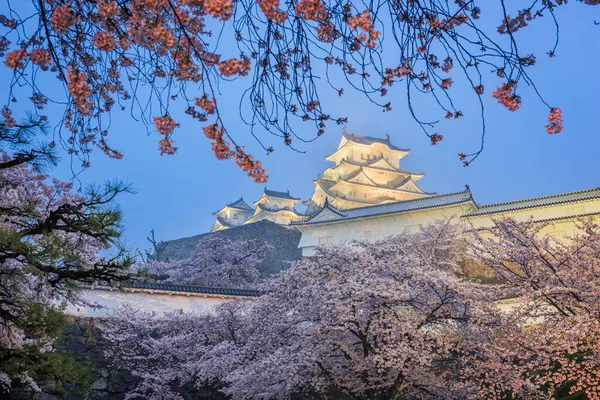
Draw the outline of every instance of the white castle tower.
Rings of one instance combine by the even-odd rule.
[[[228,204],[220,210],[214,213],[216,220],[210,232],[218,231],[256,222],[263,220],[269,220],[275,223],[283,225],[287,225],[291,222],[306,218],[303,214],[298,213],[294,207],[301,199],[292,196],[288,191],[284,192],[271,190],[265,188],[260,198],[252,204],[256,207],[253,208],[244,201],[243,197],[232,203]]]
[[[390,143],[389,136],[385,139],[364,136],[344,131],[337,150],[325,158],[336,165],[329,168],[315,181],[315,190],[310,200],[304,203],[307,207],[307,214],[314,213],[322,207],[326,199],[331,205],[340,210],[359,207],[427,197],[436,194],[425,192],[417,186],[416,182],[423,177],[423,173],[409,171],[399,167],[400,159],[409,154],[411,150],[398,148]]]

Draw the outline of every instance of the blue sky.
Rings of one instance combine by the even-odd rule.
[[[458,84],[452,88],[451,95],[465,115],[462,119],[442,122],[438,130],[446,138],[434,147],[408,113],[402,84],[394,86],[390,94],[394,109],[385,114],[365,98],[346,87],[346,96],[339,98],[324,85],[321,100],[329,114],[350,116],[346,129],[352,132],[383,137],[389,133],[394,144],[412,149],[412,153],[402,160],[402,167],[425,172],[425,176],[419,183],[424,190],[444,193],[462,190],[468,183],[478,203],[491,203],[596,187],[600,187],[600,130],[597,123],[600,110],[600,80],[597,75],[600,70],[600,27],[593,24],[594,19],[600,21],[600,8],[571,3],[558,9],[561,40],[556,57],[551,59],[543,54],[552,47],[553,37],[549,19],[537,21],[518,33],[522,53],[535,52],[539,61],[529,72],[549,104],[563,108],[565,128],[560,135],[548,136],[544,128],[548,111],[529,87],[520,87],[524,102],[518,112],[510,112],[490,98],[489,93],[500,82],[492,76],[488,77],[486,103],[488,133],[485,152],[467,169],[458,160],[457,153],[477,149],[479,137],[479,119],[474,97]],[[214,220],[213,212],[242,195],[249,203],[257,199],[265,186],[254,184],[232,161],[216,161],[198,124],[183,116],[174,138],[179,149],[175,156],[160,156],[157,150],[158,134],[147,136],[145,127],[125,114],[114,114],[109,142],[125,154],[122,160],[109,159],[99,152],[92,155],[92,167],[79,176],[86,183],[120,179],[131,182],[138,194],[123,196],[117,200],[124,216],[126,243],[133,248],[147,248],[145,237],[152,228],[160,241],[208,232]],[[221,106],[228,120],[228,129],[263,162],[269,173],[268,189],[289,190],[294,195],[306,199],[310,197],[314,186],[312,180],[330,164],[323,159],[337,147],[343,127],[331,124],[325,135],[312,143],[300,146],[304,154],[285,148],[277,138],[265,136],[267,144],[276,146],[275,152],[267,156],[254,141],[238,117],[239,92],[250,84],[249,78],[225,85]],[[53,174],[67,181],[71,176],[66,157]],[[442,117],[440,109],[432,108],[428,115],[434,118]]]

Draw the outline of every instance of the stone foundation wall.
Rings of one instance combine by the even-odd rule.
[[[35,397],[36,400],[121,400],[125,398],[126,394],[134,389],[139,381],[139,379],[126,370],[114,368],[104,353],[108,343],[104,340],[98,327],[102,320],[95,318],[73,318],[72,322],[65,330],[63,337],[56,342],[56,347],[73,355],[76,360],[89,363],[93,372],[93,382],[90,389],[81,394],[81,388],[75,387],[65,387],[63,393],[42,394]],[[210,388],[198,388],[192,385],[187,385],[176,389],[184,399],[205,400],[219,400],[227,398],[220,393]],[[53,386],[45,382],[46,387]],[[23,399],[31,399],[30,395]]]

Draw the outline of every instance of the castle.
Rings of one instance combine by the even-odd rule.
[[[317,245],[363,239],[380,239],[395,234],[415,230],[422,224],[449,217],[455,217],[474,229],[486,229],[493,225],[493,218],[509,216],[521,221],[531,219],[549,223],[541,233],[560,238],[573,235],[576,228],[575,219],[582,216],[600,216],[600,188],[486,205],[477,205],[467,185],[465,190],[447,194],[426,193],[416,184],[425,174],[400,168],[400,160],[410,153],[409,149],[398,148],[390,142],[390,138],[383,139],[344,132],[337,149],[325,159],[336,164],[326,169],[314,182],[315,186],[311,199],[303,203],[306,207],[304,214],[295,208],[300,199],[291,196],[289,192],[281,192],[265,189],[261,197],[253,203],[254,210],[241,198],[214,213],[216,220],[211,231],[227,229],[265,219],[300,231],[302,235],[299,246],[304,256],[310,256]]]

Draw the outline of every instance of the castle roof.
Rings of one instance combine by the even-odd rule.
[[[514,211],[522,209],[534,208],[554,205],[600,198],[600,188],[594,188],[585,190],[545,196],[527,199],[506,202],[482,205],[474,212],[463,216],[468,217],[498,213],[509,211]]]
[[[243,197],[239,197],[241,198],[233,202],[226,205],[229,207],[244,210],[253,211],[253,210],[243,199]]]
[[[330,192],[335,189],[336,186],[341,186],[345,185],[354,186],[360,186],[369,188],[378,189],[390,192],[400,192],[418,195],[422,195],[427,196],[435,195],[437,193],[431,192],[423,192],[425,191],[417,192],[415,191],[402,189],[401,187],[393,187],[382,185],[370,185],[363,183],[340,178],[332,185],[328,188]],[[407,182],[403,182],[404,185]]]
[[[240,197],[239,199],[233,202],[226,205],[226,206],[219,210],[213,213],[212,215],[217,216],[221,214],[223,212],[228,208],[229,208],[241,211],[252,212],[255,210],[249,206],[243,199],[243,197]]]
[[[363,168],[368,169],[372,169],[389,172],[397,173],[406,175],[410,175],[416,178],[417,180],[424,176],[424,172],[418,172],[412,171],[399,167],[392,166],[385,158],[378,157],[364,163],[358,163],[350,160],[344,159],[338,164],[334,166],[329,167],[328,169],[334,170],[341,167],[345,164]],[[376,164],[382,164],[390,167],[388,168],[382,168]]]
[[[337,209],[327,202],[321,210],[305,220],[301,221],[293,221],[290,225],[307,225],[336,222],[369,217],[413,211],[444,206],[459,204],[469,202],[474,203],[471,192],[468,189],[460,192],[425,197],[418,199],[399,201],[395,202],[341,210]],[[316,218],[326,209],[334,213],[324,219]]]
[[[264,193],[269,196],[274,197],[289,199],[294,200],[299,200],[299,198],[294,198],[296,197],[291,196],[289,190],[285,192],[269,190],[265,187],[264,192]]]
[[[225,219],[221,217],[217,217],[216,219],[219,224],[225,227],[230,228],[235,226],[237,226],[232,224]]]
[[[134,283],[121,287],[124,289],[130,291],[145,291],[160,292],[164,291],[173,292],[192,293],[212,295],[233,296],[254,297],[258,297],[262,295],[262,292],[255,290],[231,288],[216,288],[193,285],[172,283]]]
[[[266,196],[283,199],[292,200],[300,200],[300,198],[292,197],[289,191],[289,190],[285,192],[279,191],[270,190],[266,188],[265,188],[261,197]]]
[[[405,152],[410,152],[410,149],[403,149],[391,144],[389,135],[387,135],[385,139],[367,136],[352,133],[344,131],[343,137],[350,141],[355,143],[367,145],[378,144],[383,144],[392,150],[395,150]]]
[[[293,213],[297,215],[303,215],[299,213],[293,208],[289,208],[285,207],[276,209],[269,208],[264,205],[259,203],[258,205],[257,203],[257,208],[265,212],[274,213],[285,212],[289,212]]]

